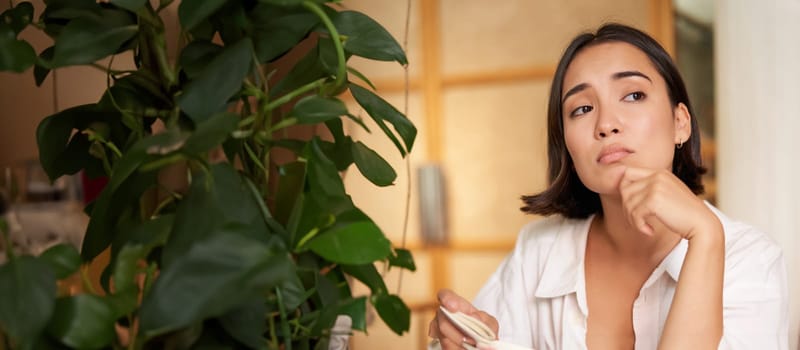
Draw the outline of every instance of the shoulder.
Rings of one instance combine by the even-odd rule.
[[[522,227],[519,233],[516,244],[517,248],[535,247],[552,245],[560,237],[578,235],[582,233],[582,229],[590,218],[584,219],[574,219],[566,218],[560,215],[554,215],[546,217],[530,222]]]
[[[511,264],[524,265],[525,274],[536,273],[541,273],[547,265],[555,261],[571,260],[583,256],[580,252],[584,249],[588,227],[591,218],[579,219],[566,218],[560,215],[554,215],[536,220],[527,224],[520,230],[514,250],[508,258]]]
[[[712,207],[715,213],[723,224],[726,248],[725,257],[725,290],[726,298],[732,302],[779,298],[785,298],[787,278],[785,264],[781,247],[766,233],[748,224],[729,218],[717,209]]]
[[[721,221],[725,235],[726,255],[726,265],[738,265],[742,263],[751,264],[769,265],[782,258],[782,249],[769,235],[759,229],[748,224],[733,219],[727,216],[718,209],[713,207],[712,209]]]

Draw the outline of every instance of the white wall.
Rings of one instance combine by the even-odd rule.
[[[800,100],[800,24],[796,19],[800,14],[800,2],[790,0],[739,1],[715,0],[716,84],[717,88],[718,196],[720,208],[733,217],[749,223],[769,233],[783,248],[788,269],[790,293],[790,349],[798,349],[798,329],[800,325],[800,203],[800,110],[797,105]]]

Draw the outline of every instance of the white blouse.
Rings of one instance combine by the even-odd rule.
[[[591,217],[587,219],[570,219],[554,216],[528,224],[522,229],[513,252],[507,257],[481,290],[474,301],[476,307],[496,317],[499,322],[499,339],[539,350],[574,349],[586,349],[586,325],[588,314],[584,276],[584,254]],[[726,242],[723,301],[723,320],[724,330],[719,349],[788,349],[788,295],[786,271],[781,249],[767,235],[745,224],[731,220],[709,205],[723,224]],[[633,307],[633,322],[635,337],[635,350],[656,349],[669,311],[688,245],[687,240],[682,240],[651,274],[642,287]]]

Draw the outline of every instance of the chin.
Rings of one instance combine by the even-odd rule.
[[[579,177],[585,186],[590,190],[600,195],[619,195],[619,184],[626,168],[620,164],[620,166],[616,166],[589,174],[589,179],[588,179],[578,172]]]

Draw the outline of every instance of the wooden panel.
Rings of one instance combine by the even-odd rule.
[[[422,84],[424,95],[426,127],[429,131],[428,137],[429,151],[429,159],[436,163],[441,162],[443,155],[443,146],[440,140],[442,132],[442,106],[441,63],[442,39],[439,8],[440,0],[424,0],[421,4],[421,12],[422,28],[424,32],[422,39],[422,45],[424,52],[422,59],[422,72],[423,80]]]
[[[574,0],[570,1],[552,0],[510,0],[490,2],[478,0],[442,0],[442,65],[444,74],[448,74],[554,64],[571,38],[581,31],[594,29],[603,22],[615,21],[630,24],[643,29],[649,29],[648,2],[637,0]]]
[[[351,340],[350,347],[351,350],[399,350],[424,349],[422,344],[427,337],[427,326],[431,318],[428,313],[418,313],[412,314],[410,331],[403,336],[399,336],[392,332],[374,312],[375,321],[368,327],[368,333],[355,332]]]
[[[423,250],[414,250],[412,253],[418,270],[414,272],[404,271],[402,274],[402,287],[398,288],[400,285],[400,269],[394,268],[388,271],[384,271],[384,267],[379,263],[378,270],[384,274],[384,279],[390,293],[399,294],[404,301],[409,305],[419,306],[431,301],[430,297],[434,292],[431,284],[434,266],[431,253]],[[364,285],[358,281],[354,281],[352,285],[352,290],[354,295],[369,295],[369,289]]]
[[[458,268],[452,272],[452,281],[449,287],[468,300],[473,300],[477,295],[480,289],[497,269],[503,260],[510,253],[510,249],[508,252],[454,252],[451,256],[451,265]]]
[[[446,152],[443,164],[448,186],[448,199],[450,226],[450,235],[455,242],[513,242],[519,229],[533,218],[520,212],[521,203],[519,196],[544,189],[546,182],[546,100],[549,84],[542,82],[490,85],[449,89],[445,94],[445,114],[443,138]]]

